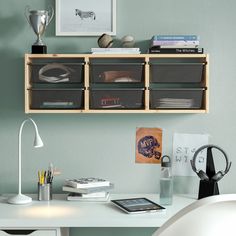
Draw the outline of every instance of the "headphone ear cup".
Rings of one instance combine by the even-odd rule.
[[[205,180],[208,181],[209,179],[209,178],[205,172],[201,170],[198,172],[197,173],[197,174],[201,180]]]
[[[216,181],[216,182],[223,178],[224,174],[223,175],[222,171],[218,171],[212,178],[212,180]]]

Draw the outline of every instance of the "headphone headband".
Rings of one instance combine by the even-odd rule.
[[[51,83],[58,83],[67,82],[69,81],[69,77],[71,73],[71,69],[68,67],[60,63],[51,63],[47,64],[40,69],[38,73],[39,73],[39,80],[45,81]],[[65,73],[60,74],[56,76],[48,76],[44,75],[44,73],[53,69],[58,69],[64,72]]]
[[[229,162],[226,152],[221,148],[219,146],[213,145],[203,145],[205,146],[201,146],[199,149],[198,148],[194,154],[193,158],[190,162],[193,170],[201,179],[205,180],[209,180],[209,178],[206,173],[202,170],[198,171],[196,167],[196,160],[198,155],[202,150],[206,149],[210,149],[214,148],[220,150],[218,151],[222,152],[224,157],[226,161],[226,166],[224,171],[220,171],[215,174],[212,178],[213,180],[217,181],[221,179],[225,174],[227,174],[231,166],[232,162]]]

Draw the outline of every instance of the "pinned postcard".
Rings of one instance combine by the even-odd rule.
[[[136,163],[148,163],[159,164],[161,160],[162,152],[162,129],[158,128],[137,128],[136,131]]]
[[[192,160],[194,154],[197,149],[204,145],[207,145],[209,141],[209,135],[205,134],[191,134],[175,133],[173,139],[173,175],[176,176],[196,176],[196,174],[192,169],[190,162],[190,160]],[[201,169],[205,171],[206,167],[206,162],[207,150],[205,149],[201,152],[200,152],[196,162],[196,165],[197,169]]]

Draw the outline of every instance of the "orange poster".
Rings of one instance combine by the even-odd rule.
[[[136,131],[136,163],[148,163],[159,164],[161,160],[162,152],[162,129],[158,128],[137,128]]]

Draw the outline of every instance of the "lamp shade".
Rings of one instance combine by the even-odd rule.
[[[42,140],[39,134],[37,125],[36,124],[33,119],[29,118],[28,120],[30,120],[33,124],[35,129],[35,133],[34,146],[36,148],[43,147],[43,145],[44,145]]]
[[[36,130],[34,142],[34,146],[35,148],[39,148],[44,146],[43,142],[38,132]]]

